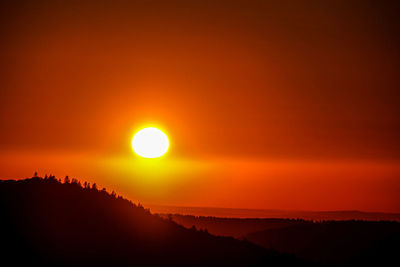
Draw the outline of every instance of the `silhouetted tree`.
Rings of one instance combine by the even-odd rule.
[[[81,183],[78,179],[74,178],[73,178],[71,183],[76,185],[80,187],[82,187]]]
[[[54,175],[50,174],[48,177],[49,180],[53,181],[57,181],[56,177]]]
[[[64,183],[66,183],[66,184],[70,183],[70,180],[68,176],[67,175],[64,179]]]

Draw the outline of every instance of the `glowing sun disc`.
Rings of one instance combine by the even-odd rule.
[[[158,129],[153,127],[149,127],[141,130],[137,132],[134,136],[132,140],[132,147],[135,153],[140,156],[146,158],[155,158],[163,156],[167,151],[169,147],[169,142],[168,138],[165,133]]]

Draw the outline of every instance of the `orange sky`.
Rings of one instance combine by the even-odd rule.
[[[362,210],[400,212],[400,142],[399,89],[400,35],[397,3],[368,1],[247,1],[107,1],[90,1],[22,1],[18,3],[1,4],[0,86],[0,178],[14,178],[31,176],[33,172],[75,176],[113,189],[136,201],[155,204],[315,210],[358,209]],[[166,157],[151,162],[138,159],[131,150],[130,141],[135,130],[148,123],[163,127],[170,138],[171,148]]]

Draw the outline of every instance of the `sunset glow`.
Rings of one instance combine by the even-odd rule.
[[[0,55],[0,229],[3,245],[0,258],[14,266],[239,266],[399,266],[400,228],[400,1],[330,0],[321,1],[275,0],[150,0],[56,0],[1,1]]]
[[[303,210],[350,210],[400,212],[400,121],[398,100],[400,96],[399,54],[398,12],[388,6],[363,1],[350,5],[345,1],[320,1],[304,3],[300,1],[176,1],[113,1],[97,0],[84,3],[26,1],[27,7],[10,0],[7,16],[2,16],[4,28],[0,65],[2,76],[0,83],[0,179],[20,179],[32,176],[35,171],[42,176],[52,174],[62,178],[67,175],[114,190],[128,198],[151,204],[185,206],[200,206]]]

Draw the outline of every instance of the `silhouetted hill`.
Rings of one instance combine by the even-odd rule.
[[[207,229],[208,232],[214,235],[221,236],[231,236],[237,238],[242,238],[250,233],[270,229],[275,229],[285,227],[304,222],[304,220],[294,219],[284,219],[270,218],[266,219],[250,218],[227,218],[198,216],[174,214],[160,214],[161,217],[165,218],[169,218],[175,222],[188,228],[194,226],[198,229]]]
[[[225,236],[232,236],[240,239],[244,238],[267,249],[273,249],[283,253],[290,253],[302,258],[326,264],[336,264],[340,265],[353,264],[368,264],[373,263],[378,266],[389,265],[397,262],[400,267],[399,256],[400,250],[400,223],[387,221],[327,221],[317,222],[295,219],[278,219],[274,218],[266,219],[222,218],[172,214],[163,214],[162,216],[170,219],[188,228],[195,226],[199,229],[207,229],[211,234]]]
[[[305,263],[289,255],[283,255],[263,248],[245,241],[241,241],[227,237],[216,237],[206,232],[193,229],[187,229],[173,222],[154,215],[142,207],[115,195],[88,185],[82,188],[77,181],[62,183],[53,177],[48,179],[34,178],[16,181],[10,180],[0,181],[1,235],[2,244],[1,261],[11,260],[13,266],[21,263],[63,265],[179,265],[256,265],[260,264],[283,265]]]
[[[285,227],[269,229],[252,233],[245,236],[250,241],[268,248],[272,248],[281,252],[292,253],[299,257],[323,263],[346,265],[393,266],[400,266],[400,223],[384,221],[380,222],[360,221],[338,221],[316,222],[305,221]]]

